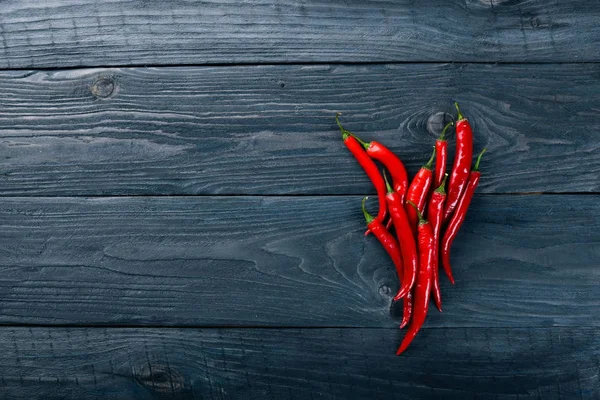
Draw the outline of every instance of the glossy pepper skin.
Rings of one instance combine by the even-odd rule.
[[[396,354],[399,355],[406,350],[413,340],[424,323],[426,318],[431,291],[432,283],[432,269],[436,250],[434,246],[433,233],[430,223],[426,220],[418,213],[420,218],[418,230],[419,268],[417,281],[414,292],[414,296],[413,315],[405,336]]]
[[[435,155],[435,146],[432,155],[428,162],[420,169],[413,179],[409,187],[406,200],[407,202],[405,206],[406,213],[414,236],[417,237],[417,227],[418,221],[417,210],[408,203],[411,202],[417,206],[419,212],[423,213],[424,208],[429,190],[432,182],[432,166]]]
[[[401,252],[398,243],[394,237],[385,227],[380,221],[372,216],[366,211],[365,204],[367,197],[362,199],[362,208],[368,228],[378,240],[392,260],[396,270],[399,280],[402,281],[403,277],[403,266]]]
[[[456,146],[454,162],[449,181],[445,208],[444,213],[444,223],[449,221],[463,193],[469,177],[472,158],[473,136],[471,127],[469,122],[462,114],[457,103],[455,104],[458,114],[458,120],[456,123]]]
[[[454,122],[449,122],[443,129],[440,135],[437,139],[435,145],[435,149],[436,155],[434,175],[433,187],[438,188],[443,180],[446,173],[447,155],[448,147],[448,143],[445,137],[445,133],[450,127],[454,125]]]
[[[486,150],[484,149],[480,154],[472,171],[471,172],[466,189],[457,206],[456,210],[446,228],[441,244],[441,254],[443,267],[451,282],[454,283],[450,260],[450,253],[452,244],[466,216],[467,211],[480,178],[479,165],[482,155]]]
[[[367,143],[363,141],[355,135],[352,134],[359,143],[361,143],[370,157],[382,163],[389,172],[392,178],[392,186],[395,192],[397,192],[403,203],[404,203],[408,186],[408,177],[407,172],[403,163],[394,153],[381,143],[373,141]]]
[[[400,328],[401,329],[407,326],[410,321],[412,313],[413,303],[413,295],[411,290],[404,298],[403,314],[403,318],[401,323]]]
[[[432,274],[432,296],[439,311],[442,312],[441,299],[441,293],[439,281],[438,260],[439,239],[443,216],[443,212],[446,195],[445,189],[444,188],[448,174],[447,173],[441,183],[432,194],[427,209],[427,219],[430,221],[432,228],[434,240],[434,247],[436,250],[434,255],[435,259],[433,263]]]
[[[387,191],[386,199],[389,210],[400,246],[402,254],[404,266],[404,278],[401,282],[399,290],[394,299],[396,301],[410,294],[410,292],[415,283],[418,266],[418,260],[416,244],[409,221],[400,196],[389,184],[385,175],[384,180],[386,185]]]
[[[365,151],[363,147],[350,132],[344,129],[339,121],[340,112],[336,116],[336,121],[342,133],[343,142],[359,163],[373,184],[377,192],[379,204],[378,214],[376,218],[380,222],[384,220],[387,214],[387,207],[385,198],[386,192],[386,188],[385,183],[377,166]],[[368,234],[369,230],[365,233]]]

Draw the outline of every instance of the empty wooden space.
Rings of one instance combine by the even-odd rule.
[[[597,0],[526,0],[434,0],[424,3],[411,0],[351,0],[342,2],[279,0],[224,1],[140,0],[77,1],[51,0],[40,2],[13,0],[3,6],[0,28],[0,66],[7,68],[41,68],[71,66],[139,65],[322,62],[457,61],[493,62],[502,61],[541,62],[598,62],[600,41],[599,10]]]
[[[596,399],[600,397],[600,152],[600,2],[551,0],[345,1],[250,0],[246,1],[10,1],[0,3],[0,342],[0,399],[441,399]],[[423,330],[404,356],[393,355],[405,332],[397,328],[402,310],[390,301],[397,288],[394,268],[374,238],[367,237],[359,200],[375,191],[343,144],[333,116],[340,111],[343,125],[366,140],[380,140],[401,155],[411,177],[426,160],[442,126],[456,114],[452,102],[458,101],[475,128],[475,151],[488,148],[482,162],[482,181],[453,251],[454,287],[442,276],[443,313],[432,308]]]

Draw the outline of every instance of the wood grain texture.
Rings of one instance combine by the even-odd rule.
[[[388,145],[402,157],[412,175],[424,163],[445,119],[456,115],[451,102],[458,100],[475,128],[475,149],[488,148],[482,167],[485,175],[480,190],[486,193],[539,192],[600,192],[600,157],[596,150],[600,142],[600,65],[419,65],[333,66],[272,66],[200,68],[82,69],[54,71],[13,71],[0,73],[0,195],[76,195],[269,194],[361,194],[373,191],[369,182],[342,144],[334,119],[335,111],[342,111],[345,125],[368,140],[377,139]]]
[[[397,286],[394,269],[374,237],[363,238],[364,220],[360,210],[360,197],[307,197],[207,197],[65,198],[4,198],[0,205],[0,324],[97,324],[207,326],[321,326],[396,327],[402,310],[389,307]],[[444,313],[431,312],[428,327],[520,327],[597,325],[600,306],[599,268],[600,236],[600,207],[599,196],[540,195],[536,196],[477,196],[463,229],[454,246],[453,257],[456,286],[451,286],[442,278]]]
[[[218,1],[153,1],[111,0],[100,3],[90,0],[72,2],[61,0],[38,2],[14,0],[3,2],[0,23],[0,68],[24,68],[158,64],[255,63],[390,61],[567,61],[600,61],[600,27],[597,22],[600,17],[598,1],[576,0],[567,2],[539,0],[520,1],[504,0],[440,0],[421,3],[410,0],[395,1],[355,0],[341,2],[321,1],[301,2],[289,0]]]
[[[600,338],[596,329],[580,328],[505,329],[501,328],[447,329],[424,329],[404,356],[396,357],[394,353],[403,333],[396,329],[262,329],[129,329],[1,328],[0,340],[3,350],[0,360],[1,398],[6,399],[193,399],[409,399],[422,398],[449,399],[596,399],[600,394]]]

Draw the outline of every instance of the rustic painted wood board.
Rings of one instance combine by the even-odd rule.
[[[418,4],[413,1],[326,1],[258,0],[239,2],[109,0],[105,2],[52,0],[41,2],[13,0],[0,4],[0,325],[0,399],[186,398],[231,399],[362,398],[599,399],[600,341],[598,337],[600,229],[600,159],[597,154],[600,136],[600,3],[596,1],[449,0]],[[340,142],[332,115],[342,110],[344,124],[369,139],[382,140],[403,157],[412,175],[423,162],[431,144],[449,115],[457,99],[475,126],[477,151],[487,145],[482,184],[453,252],[456,287],[442,279],[444,314],[432,310],[423,331],[403,358],[393,354],[404,333],[397,328],[400,310],[389,305],[397,284],[391,264],[373,237],[366,238],[358,200],[373,189]]]
[[[317,326],[396,327],[401,310],[390,310],[390,299],[397,287],[394,269],[374,237],[363,237],[364,225],[359,196],[313,197],[231,197],[19,198],[4,198],[0,205],[0,322],[7,324],[62,324],[216,326]],[[432,311],[428,327],[484,327],[597,326],[600,294],[598,259],[600,244],[599,196],[540,195],[530,196],[477,196],[454,248],[455,287],[442,278],[444,314]]]
[[[343,122],[366,139],[377,139],[388,145],[404,159],[411,175],[424,163],[445,119],[456,115],[451,102],[458,100],[475,128],[475,149],[489,148],[482,165],[485,176],[479,190],[484,193],[542,192],[600,192],[600,158],[596,150],[600,142],[600,64],[563,65],[490,65],[414,64],[354,66],[349,65],[86,69],[50,71],[0,71],[0,195],[76,195],[271,194],[365,194],[373,191],[371,185],[342,144],[334,119],[336,111],[344,111]]]
[[[366,399],[463,398],[504,399],[594,399],[600,395],[597,371],[600,360],[600,339],[596,328],[515,328],[425,329],[403,357],[393,355],[403,332],[396,329],[202,329],[0,328],[0,343],[3,349],[0,359],[0,398],[89,399],[103,398],[136,399],[300,399],[311,398],[328,399],[351,398]]]
[[[243,2],[143,1],[110,0],[100,3],[92,0],[73,2],[50,0],[39,2],[14,0],[2,5],[0,21],[0,68],[28,68],[78,66],[237,63],[440,61],[484,61],[557,62],[600,61],[599,2],[586,0],[560,1],[533,0],[529,1],[496,0],[484,1],[440,0],[423,3],[410,0],[394,1],[374,1],[354,0],[342,2],[320,1],[302,2],[287,0],[256,0]]]

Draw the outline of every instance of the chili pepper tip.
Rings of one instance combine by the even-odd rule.
[[[465,119],[460,110],[459,106],[457,102],[454,103],[454,104],[458,114],[458,120],[462,120]]]
[[[447,130],[449,127],[454,125],[454,123],[455,122],[451,121],[447,124],[446,124],[437,140],[440,141],[444,141],[445,139],[445,134]]]
[[[475,165],[472,170],[475,171],[479,171],[479,166],[482,156],[487,150],[487,148],[484,148],[479,155],[476,161]]]
[[[397,357],[398,356],[405,351],[408,346],[407,343],[405,346],[404,341],[398,349],[396,353]]]

